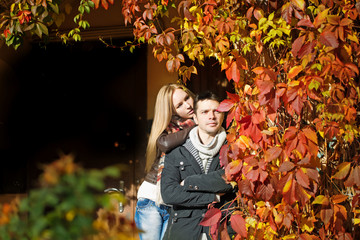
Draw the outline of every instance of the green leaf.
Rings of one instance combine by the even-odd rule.
[[[318,90],[319,86],[320,88],[321,83],[316,80],[313,79],[309,85],[309,87],[308,85],[309,90],[316,89],[314,90]]]
[[[59,9],[58,5],[51,2],[47,2],[53,11],[57,14],[59,14]]]

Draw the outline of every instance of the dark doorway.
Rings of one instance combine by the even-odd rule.
[[[16,87],[13,87],[13,96],[11,101],[7,103],[7,114],[2,115],[7,117],[1,120],[1,137],[3,143],[0,147],[0,157],[2,163],[0,169],[0,194],[7,193],[23,193],[36,186],[36,181],[40,172],[39,166],[57,159],[60,153],[73,153],[77,162],[85,167],[100,168],[110,165],[120,163],[130,164],[131,168],[121,176],[127,179],[125,187],[129,187],[134,179],[135,163],[141,162],[145,152],[146,136],[146,49],[137,49],[132,53],[115,48],[108,48],[99,41],[72,44],[66,47],[60,43],[51,43],[45,46],[33,43],[29,53],[14,67]],[[113,42],[120,47],[124,41],[118,40]]]

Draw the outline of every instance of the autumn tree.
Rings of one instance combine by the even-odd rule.
[[[165,61],[167,71],[176,72],[185,84],[197,71],[194,64],[186,65],[185,59],[202,64],[208,58],[216,59],[221,70],[225,72],[227,79],[234,84],[235,92],[228,93],[228,98],[220,104],[219,110],[226,113],[227,143],[221,150],[221,162],[225,169],[227,180],[239,190],[231,205],[220,209],[210,208],[202,224],[211,226],[211,235],[230,240],[225,224],[230,224],[236,233],[235,239],[359,239],[360,209],[359,205],[360,191],[359,123],[358,115],[359,95],[359,42],[358,37],[360,4],[353,0],[283,0],[265,1],[243,0],[172,1],[166,0],[122,0],[122,11],[126,24],[134,26],[134,41],[128,45],[147,44],[152,48],[154,57],[159,61]],[[1,27],[4,39],[8,45],[16,45],[24,32],[29,31],[40,37],[48,32],[43,29],[52,25],[36,11],[57,13],[59,1],[46,1],[18,0],[3,17]],[[80,32],[89,25],[82,16],[94,8],[108,8],[112,1],[104,0],[80,0],[79,16],[75,20],[80,26],[63,38],[68,40]]]

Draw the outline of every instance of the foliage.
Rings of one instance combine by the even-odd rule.
[[[354,1],[313,0],[257,1],[218,1],[214,0],[200,1],[150,1],[122,0],[125,22],[134,24],[134,36],[137,41],[152,44],[154,57],[161,61],[165,60],[168,71],[179,73],[185,83],[196,70],[194,66],[184,66],[185,57],[202,64],[206,58],[215,58],[228,80],[234,83],[235,93],[228,93],[228,98],[221,103],[219,110],[227,113],[228,143],[221,150],[221,161],[226,171],[227,180],[238,187],[237,203],[240,209],[226,216],[237,234],[235,239],[355,239],[359,237],[359,198],[360,194],[359,129],[358,115],[359,95],[358,67],[359,45],[358,35],[359,19],[358,3]],[[218,210],[210,208],[202,225],[209,225],[214,238],[220,233],[223,239],[230,239]],[[169,16],[173,25],[163,29],[160,20]]]
[[[120,195],[114,195],[110,196],[102,193],[104,186],[103,182],[105,177],[117,177],[119,174],[119,168],[115,167],[109,167],[102,170],[85,170],[74,163],[72,155],[64,155],[58,160],[44,167],[44,171],[40,179],[40,188],[31,190],[26,198],[22,199],[16,199],[11,202],[0,205],[0,238],[4,240],[17,239],[85,239],[89,240],[106,239],[132,239],[133,233],[136,229],[135,224],[121,216],[118,207],[119,200],[124,202],[124,196]],[[98,209],[97,218],[95,218],[95,214]]]
[[[213,236],[221,235],[222,239],[229,239],[219,211],[224,211],[237,235],[234,239],[359,239],[360,209],[359,204],[360,190],[359,133],[358,107],[359,103],[359,41],[358,37],[360,4],[354,0],[279,0],[265,1],[205,0],[201,1],[185,0],[176,1],[162,0],[122,0],[122,11],[126,24],[133,24],[136,44],[146,43],[152,45],[154,57],[159,61],[166,61],[167,71],[178,73],[185,84],[198,71],[194,66],[185,66],[185,58],[203,64],[206,58],[215,58],[227,79],[234,83],[234,93],[228,93],[228,98],[221,103],[219,110],[227,113],[228,143],[221,149],[221,161],[226,171],[226,179],[238,188],[237,198],[233,202],[239,209],[231,213],[226,209],[210,208],[203,223],[211,226]],[[34,18],[27,12],[20,13],[15,14],[19,26]],[[10,36],[14,35],[13,27]],[[100,2],[94,1],[98,7]]]
[[[70,14],[72,7],[69,3],[63,3],[66,1],[58,0],[5,0],[0,7],[0,28],[2,40],[9,46],[13,46],[16,50],[22,44],[24,38],[31,38],[31,36],[37,36],[38,38],[47,39],[51,31],[60,38],[65,44],[70,40],[81,41],[80,31],[90,28],[90,23],[83,16],[91,11],[94,7],[98,7],[99,1],[83,0],[79,0],[78,13],[74,18],[74,22],[78,26],[68,32],[69,33],[61,33],[58,29],[66,18],[66,15]],[[106,0],[102,0],[102,5],[107,8],[108,5]],[[111,0],[108,2],[112,3]]]

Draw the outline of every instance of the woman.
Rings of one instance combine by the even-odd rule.
[[[167,226],[169,215],[168,210],[168,206],[161,204],[160,192],[159,179],[163,165],[164,155],[171,150],[184,142],[189,132],[195,124],[192,120],[193,114],[193,94],[187,89],[177,84],[169,84],[162,87],[159,91],[155,105],[155,112],[146,152],[146,165],[145,169],[147,173],[144,181],[141,185],[138,191],[138,198],[135,215],[135,220],[137,227],[143,231],[140,235],[140,240],[161,240],[165,232]]]

